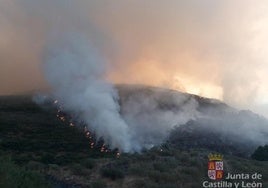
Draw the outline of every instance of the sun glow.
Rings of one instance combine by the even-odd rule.
[[[222,87],[216,84],[212,76],[211,80],[207,78],[203,80],[198,79],[194,76],[185,72],[183,69],[177,70],[177,67],[171,70],[163,66],[163,64],[153,60],[148,60],[144,59],[134,63],[130,63],[130,66],[126,67],[119,71],[118,70],[110,72],[107,78],[110,81],[117,84],[139,84],[167,88],[175,90],[192,94],[199,95],[203,97],[212,98],[223,100],[223,91]]]
[[[221,87],[219,86],[208,83],[195,82],[195,81],[186,78],[182,78],[181,76],[175,76],[174,79],[174,85],[173,89],[177,89],[176,86],[177,85],[176,82],[178,82],[183,85],[184,89],[185,92],[188,93],[198,95],[204,97],[217,99],[222,100],[223,98],[223,91]]]

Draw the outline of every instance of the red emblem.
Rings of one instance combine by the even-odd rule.
[[[222,179],[224,174],[223,167],[223,156],[221,155],[215,154],[217,155],[211,154],[207,157],[209,158],[208,167],[208,177],[213,180],[220,180]]]

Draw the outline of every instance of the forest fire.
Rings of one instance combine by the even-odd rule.
[[[84,128],[83,132],[84,132],[86,138],[88,139],[89,143],[90,149],[96,149],[102,153],[111,153],[114,151],[112,151],[108,148],[110,147],[105,145],[103,140],[101,139],[97,141],[96,139],[96,135],[88,130],[87,126],[85,124]],[[53,102],[57,109],[57,112],[56,117],[61,121],[65,123],[68,122],[68,125],[71,127],[79,127],[82,123],[76,122],[72,115],[68,115],[68,114],[62,111],[63,107],[59,102],[58,100],[54,100],[54,102]],[[120,153],[117,149],[116,151],[116,158],[118,158],[120,157]]]

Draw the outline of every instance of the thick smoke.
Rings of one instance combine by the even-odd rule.
[[[197,0],[181,1],[173,0],[169,1],[151,0],[145,1],[137,0],[117,0],[113,1],[103,0],[84,1],[80,0],[73,1],[69,0],[48,1],[36,0],[0,0],[0,22],[1,26],[0,35],[1,62],[0,75],[0,94],[10,94],[25,91],[43,89],[46,84],[38,67],[42,62],[42,55],[48,34],[56,28],[63,33],[72,29],[82,33],[92,39],[101,32],[102,36],[101,46],[106,46],[102,50],[113,68],[109,70],[108,80],[119,83],[134,83],[168,87],[208,97],[221,99],[230,104],[240,108],[247,108],[266,114],[267,110],[267,58],[268,51],[267,44],[268,34],[267,19],[267,1],[256,1],[245,0],[231,1]],[[97,33],[88,30],[93,27],[98,29]],[[12,77],[7,73],[12,72]]]
[[[152,95],[147,95],[142,91],[137,95],[132,95],[128,100],[124,100],[124,96],[129,94],[124,92],[124,87],[119,89],[123,93],[121,101],[121,115],[118,102],[119,98],[116,89],[104,79],[107,69],[107,61],[101,55],[96,48],[91,45],[92,42],[86,38],[73,35],[65,35],[52,40],[51,44],[48,44],[47,49],[44,54],[44,71],[47,79],[52,89],[53,97],[59,101],[63,110],[71,114],[76,118],[86,124],[89,129],[96,134],[97,138],[103,138],[106,143],[112,148],[118,148],[122,151],[127,152],[139,151],[143,148],[148,148],[162,143],[167,138],[170,131],[174,126],[184,124],[196,117],[197,113],[196,109],[198,105],[194,99],[190,99],[186,96],[165,96],[165,90],[159,91]],[[164,106],[167,103],[176,105],[180,104],[181,108],[180,111],[174,111],[167,109],[161,109],[157,103],[162,98]],[[135,94],[135,86],[133,91]]]
[[[220,146],[232,147],[237,149],[236,153],[242,152],[249,156],[252,151],[260,145],[268,144],[268,120],[262,117],[249,111],[240,111],[230,107],[225,104],[218,101],[190,95],[166,89],[162,89],[137,85],[120,85],[118,87],[120,96],[121,110],[122,115],[130,127],[131,132],[135,134],[135,139],[145,145],[160,144],[171,134],[171,138],[167,141],[171,141],[175,139],[174,143],[183,147],[207,147],[212,146],[216,149],[224,149]]]
[[[159,110],[156,96],[134,97],[125,101],[128,107],[119,108],[117,92],[110,83],[133,83],[162,86],[213,98],[217,98],[237,107],[245,107],[267,113],[267,69],[268,50],[267,45],[267,1],[231,1],[197,0],[181,1],[173,0],[169,1],[151,0],[146,1],[138,0],[96,0],[86,1],[78,0],[74,1],[70,0],[0,0],[0,85],[0,94],[8,94],[41,89],[51,87],[53,95],[62,103],[64,110],[74,114],[113,147],[118,147],[124,151],[133,151],[138,150],[148,145],[157,144],[167,137],[169,131],[176,125],[184,124],[200,115],[197,110],[199,104],[194,100],[187,100],[182,97],[176,97],[172,102],[182,104],[181,109]],[[42,70],[43,66],[48,83],[44,81]]]
[[[122,115],[129,126],[131,131],[134,136],[136,142],[141,143],[143,147],[149,147],[160,144],[167,138],[171,130],[175,127],[186,123],[190,120],[194,120],[200,114],[197,110],[198,106],[198,102],[194,99],[186,95],[180,94],[176,92],[171,92],[168,90],[136,85],[119,85],[118,88],[120,92],[121,111]]]
[[[119,114],[118,95],[112,85],[102,80],[106,70],[106,60],[102,58],[95,48],[91,46],[91,42],[80,36],[68,35],[67,36],[61,37],[48,46],[44,58],[44,64],[45,74],[52,88],[54,97],[62,103],[62,110],[66,111],[74,115],[88,126],[90,130],[96,134],[97,138],[101,137],[113,148],[117,147],[119,149],[127,152],[133,150],[131,143],[131,136],[127,125]]]

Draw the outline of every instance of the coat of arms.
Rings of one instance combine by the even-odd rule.
[[[221,180],[223,177],[224,172],[223,169],[223,156],[219,154],[209,154],[208,157],[209,160],[208,165],[208,177],[213,180]]]

